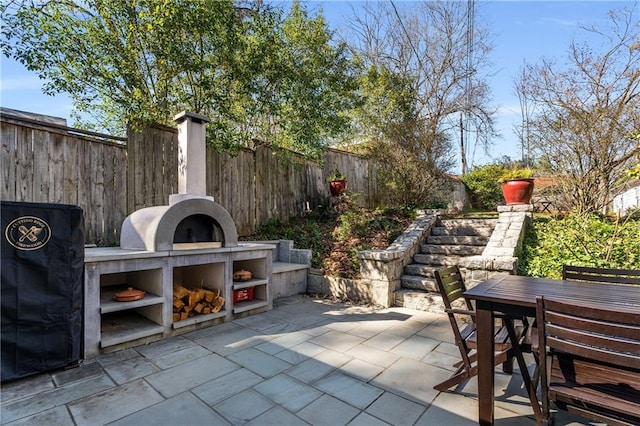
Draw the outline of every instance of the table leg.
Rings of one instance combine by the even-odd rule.
[[[493,331],[494,315],[491,304],[477,300],[476,305],[476,319],[477,335],[478,391],[479,415],[479,425],[492,425],[494,417],[493,397],[494,395],[494,352]]]

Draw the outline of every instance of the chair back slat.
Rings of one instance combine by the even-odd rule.
[[[537,318],[541,348],[547,348],[549,355],[540,357],[544,417],[549,415],[548,400],[553,400],[559,408],[573,407],[581,410],[582,414],[597,420],[613,418],[616,423],[621,420],[635,422],[639,421],[640,405],[640,313],[632,310],[617,310],[611,307],[597,304],[587,306],[569,302],[537,297]]]
[[[631,353],[623,351],[610,349],[612,347],[619,347],[618,342],[614,341],[608,342],[601,340],[596,341],[599,346],[592,346],[587,343],[578,342],[572,339],[576,335],[570,335],[565,337],[547,337],[547,344],[556,350],[568,353],[591,360],[626,366],[632,368],[640,369],[640,358],[637,353]],[[629,349],[633,343],[627,345]],[[601,349],[606,345],[608,349]],[[552,332],[551,327],[547,329]]]
[[[554,332],[560,333],[563,331],[567,333],[577,333],[584,330],[581,336],[603,336],[613,335],[618,336],[623,339],[637,339],[640,333],[640,329],[638,325],[634,323],[637,318],[630,318],[620,323],[594,318],[587,318],[578,316],[575,314],[567,315],[552,311],[547,311],[547,319]],[[640,347],[636,348],[640,352]]]
[[[460,270],[457,266],[453,266],[443,269],[434,271],[434,275],[444,302],[446,308],[451,309],[452,303],[461,298],[466,289]]]
[[[610,283],[636,285],[640,285],[640,270],[609,268],[588,267],[568,265],[563,265],[563,279],[568,280],[593,282]]]

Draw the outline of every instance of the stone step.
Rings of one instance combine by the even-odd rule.
[[[434,275],[433,272],[436,267],[427,265],[421,264],[412,263],[404,267],[404,275],[419,276],[425,278],[429,278],[434,279]]]
[[[440,254],[462,256],[466,256],[481,255],[483,252],[485,247],[480,245],[443,245],[423,244],[420,248],[421,254]]]
[[[493,227],[477,227],[473,226],[457,227],[443,227],[437,226],[431,228],[431,236],[482,236],[487,237],[491,236],[493,231]]]
[[[438,313],[444,313],[444,306],[441,295],[435,292],[418,291],[414,290],[402,289],[394,292],[395,306],[424,311]]]
[[[460,256],[443,255],[423,254],[416,254],[413,258],[413,262],[420,264],[431,265],[435,267],[446,266],[451,266],[460,264],[462,257]]]
[[[405,289],[420,290],[425,291],[438,292],[437,284],[434,278],[427,278],[423,276],[415,275],[403,275],[400,277],[401,283],[401,287]]]
[[[484,246],[489,242],[489,237],[483,236],[427,236],[427,244],[450,245],[467,245]]]
[[[441,219],[436,222],[436,226],[440,226],[449,228],[464,227],[489,227],[494,228],[497,222],[497,219]]]

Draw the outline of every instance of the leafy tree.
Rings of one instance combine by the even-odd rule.
[[[191,111],[202,112],[207,105],[219,102],[223,94],[210,90],[221,75],[229,75],[231,70],[220,67],[212,68],[211,62],[223,63],[223,58],[228,56],[236,35],[235,27],[239,19],[230,1],[204,3],[175,0],[140,0],[135,2],[120,0],[62,1],[24,1],[2,5],[3,30],[0,45],[4,54],[15,58],[46,81],[44,88],[46,94],[65,92],[70,95],[78,112],[88,114],[95,122],[95,128],[113,132],[122,131],[126,124],[136,121],[169,124],[173,115],[186,103]]]
[[[174,114],[185,109],[209,116],[213,120],[208,128],[214,141],[223,149],[245,145],[257,138],[276,147],[293,148],[315,158],[330,139],[341,132],[348,126],[344,111],[352,107],[352,68],[343,44],[333,45],[330,33],[322,16],[311,17],[299,3],[295,1],[286,17],[281,9],[265,5],[259,0],[242,3],[229,0],[49,0],[20,0],[1,5],[3,23],[0,46],[4,55],[14,57],[45,80],[45,93],[69,92],[77,112],[91,114],[94,129],[120,134],[128,124],[153,122],[171,125]]]
[[[522,92],[521,96],[534,104],[532,119],[528,124],[533,136],[530,141],[542,162],[548,164],[559,177],[558,182],[562,191],[562,203],[571,206],[578,212],[604,211],[611,200],[613,190],[626,170],[635,163],[640,152],[640,144],[632,136],[637,130],[640,117],[640,49],[632,44],[639,39],[640,24],[634,19],[635,11],[625,9],[610,13],[609,28],[581,27],[593,39],[583,43],[573,42],[570,46],[566,66],[546,59],[536,65],[526,64],[518,89]],[[600,45],[595,40],[603,41]]]
[[[264,56],[262,70],[255,75],[246,77],[248,81],[258,81],[257,85],[243,105],[252,105],[251,99],[259,100],[258,107],[247,114],[246,121],[259,131],[250,136],[318,159],[322,150],[332,140],[347,131],[350,125],[349,112],[357,102],[355,95],[357,69],[350,59],[344,43],[332,44],[332,35],[322,15],[311,16],[297,0],[283,19],[277,19],[273,24],[274,34],[267,38],[269,46],[263,42],[259,44]],[[247,58],[245,62],[251,63],[253,58]]]
[[[487,32],[475,22],[473,10],[466,2],[422,2],[405,7],[392,2],[366,4],[362,9],[362,13],[354,18],[349,39],[354,40],[352,47],[362,60],[365,67],[381,76],[391,76],[403,85],[403,101],[382,108],[398,107],[396,118],[385,115],[393,123],[405,118],[405,127],[410,129],[412,144],[425,145],[418,149],[428,158],[430,150],[441,144],[449,144],[462,133],[467,134],[473,130],[477,131],[477,142],[487,148],[493,132],[493,116],[495,111],[487,106],[490,99],[488,85],[484,78],[490,49]],[[466,170],[468,145],[460,145],[463,174]],[[461,113],[467,117],[465,128],[461,129],[460,121]],[[363,96],[372,96],[375,103],[378,93],[364,91]],[[364,130],[372,128],[365,120],[361,125]],[[397,143],[393,136],[394,129],[387,141]],[[365,131],[362,137],[366,138],[372,136]],[[453,152],[450,148],[446,154],[453,157]],[[379,136],[380,126],[373,129]],[[452,158],[447,165],[452,166]]]
[[[424,2],[403,7],[392,2],[366,3],[359,11],[359,15],[354,17],[347,37],[364,70],[360,84],[360,93],[364,100],[363,106],[354,113],[356,141],[382,164],[378,185],[386,185],[392,197],[387,201],[420,205],[443,199],[451,180],[445,175],[455,167],[454,139],[460,134],[459,116],[462,112],[478,119],[475,123],[483,127],[485,137],[492,134],[492,113],[486,105],[488,98],[487,86],[480,76],[488,50],[486,37],[481,28],[468,32],[470,18],[468,6],[459,2]],[[473,53],[468,48],[472,41],[476,49]],[[462,156],[467,151],[461,148]]]

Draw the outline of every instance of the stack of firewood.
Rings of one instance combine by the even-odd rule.
[[[220,289],[209,290],[201,288],[197,289],[189,289],[179,284],[173,284],[173,321],[183,320],[196,315],[203,314],[216,313],[220,311],[224,305],[225,300],[220,294]]]

